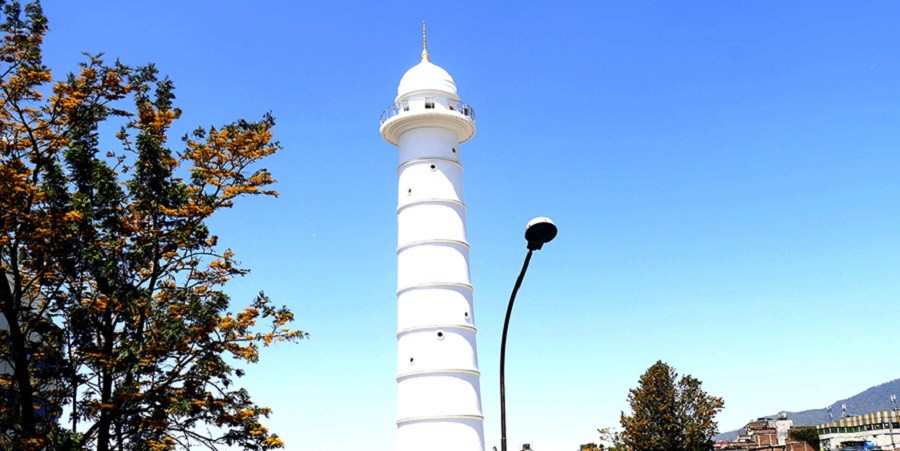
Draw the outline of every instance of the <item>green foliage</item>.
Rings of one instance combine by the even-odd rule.
[[[621,434],[615,431],[611,428],[605,427],[605,428],[597,429],[600,437],[600,444],[594,443],[589,443],[580,445],[580,451],[626,451],[627,449],[621,439]]]
[[[599,428],[598,432],[601,444],[597,447],[602,451],[626,451],[627,449],[622,439],[622,434],[609,427]]]
[[[287,327],[294,317],[288,309],[276,306],[262,293],[239,312],[229,312],[230,300],[223,287],[230,279],[246,274],[229,249],[220,249],[206,222],[219,210],[232,207],[236,197],[277,194],[266,187],[275,181],[265,169],[252,169],[281,147],[272,140],[274,120],[269,114],[257,121],[240,120],[224,126],[201,129],[183,138],[183,149],[175,153],[168,145],[168,131],[182,113],[174,104],[174,85],[152,66],[132,67],[89,55],[77,72],[50,86],[51,72],[41,62],[41,43],[48,26],[38,3],[0,2],[6,20],[0,27],[6,43],[0,50],[0,312],[10,325],[0,333],[0,361],[7,363],[12,373],[0,375],[0,412],[0,449],[34,449],[161,450],[230,445],[253,450],[280,448],[281,440],[261,425],[270,409],[254,404],[248,393],[233,383],[243,373],[234,364],[259,360],[259,346],[302,339],[307,334]],[[99,132],[114,121],[121,126],[117,146],[101,150]],[[71,417],[59,421],[63,405],[71,406]]]
[[[793,428],[788,432],[791,439],[804,442],[810,445],[814,450],[818,451],[820,450],[819,435],[818,430],[814,427],[796,427],[798,428]]]
[[[659,360],[640,377],[638,387],[630,390],[628,398],[632,411],[631,415],[621,414],[620,420],[623,430],[621,437],[627,449],[634,451],[704,451],[712,449],[713,438],[717,433],[717,425],[713,418],[724,406],[723,400],[718,397],[710,396],[701,389],[701,381],[687,374],[679,379],[675,369]]]

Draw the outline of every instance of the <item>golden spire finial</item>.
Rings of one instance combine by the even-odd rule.
[[[423,46],[421,57],[422,61],[430,61],[429,56],[427,49],[427,45],[426,24],[423,19],[422,28],[422,48]]]

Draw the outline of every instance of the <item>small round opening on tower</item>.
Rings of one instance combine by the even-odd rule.
[[[431,166],[430,164],[430,168],[432,171],[436,170],[436,165],[432,164]]]
[[[444,333],[442,331],[438,331],[436,335],[437,335],[438,340],[443,340],[444,336]]]
[[[409,359],[409,365],[413,365],[414,361],[414,359],[415,358],[411,357]]]
[[[453,148],[451,149],[452,153],[456,153],[457,151],[457,149],[455,148]]]

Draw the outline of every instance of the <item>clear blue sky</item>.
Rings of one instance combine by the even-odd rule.
[[[261,290],[296,310],[297,324],[313,336],[299,345],[268,349],[243,382],[259,401],[275,408],[270,427],[284,438],[287,450],[393,450],[395,394],[396,149],[379,138],[379,112],[393,100],[400,76],[419,60],[421,20],[428,21],[431,60],[453,74],[462,97],[478,111],[478,134],[462,148],[479,346],[487,449],[499,444],[498,370],[499,338],[506,301],[525,252],[522,231],[529,218],[546,214],[559,224],[560,236],[536,255],[519,297],[510,332],[507,368],[510,445],[531,442],[537,451],[568,451],[596,438],[595,428],[615,424],[639,375],[659,358],[701,379],[708,392],[725,398],[719,429],[728,431],[764,414],[819,407],[900,375],[896,352],[900,295],[900,2],[573,2],[569,3],[196,1],[49,2],[44,3],[51,25],[45,56],[58,78],[74,68],[82,52],[101,52],[130,64],[154,62],[175,80],[182,117],[172,141],[191,128],[274,112],[284,150],[266,163],[279,181],[280,199],[247,199],[215,221],[215,230],[253,272],[230,288],[237,304]]]

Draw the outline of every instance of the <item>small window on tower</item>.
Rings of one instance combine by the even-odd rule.
[[[428,109],[434,109],[434,102],[432,101],[426,101],[425,104],[425,108]]]

